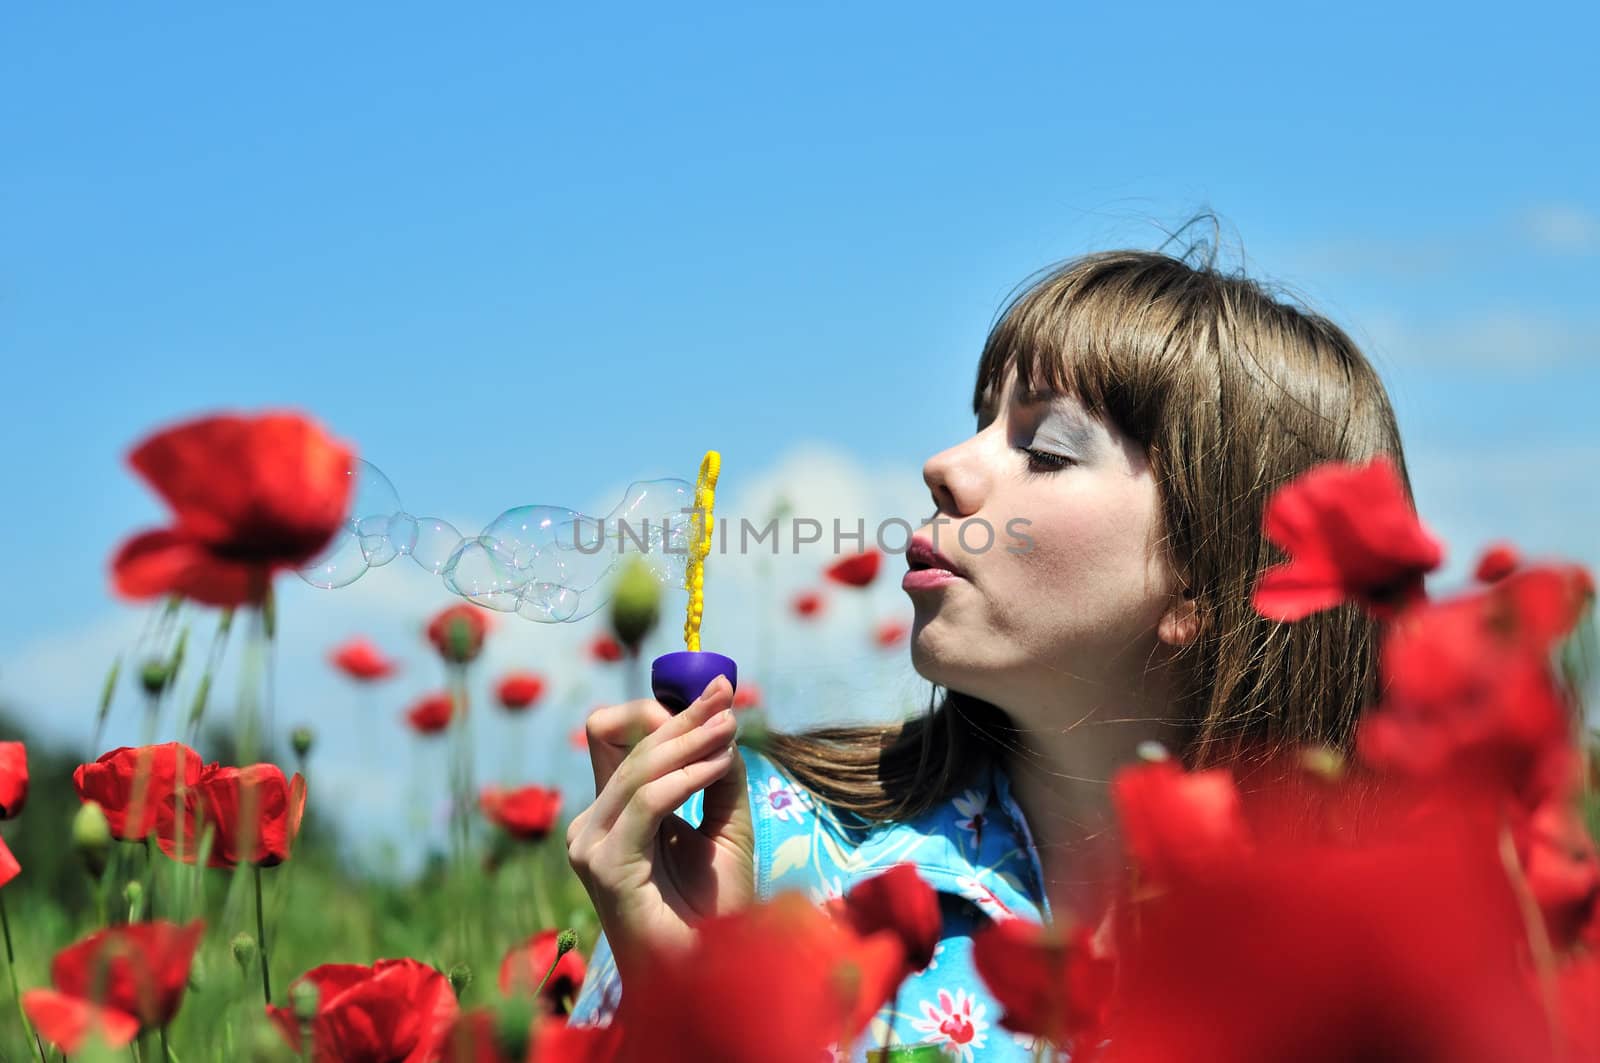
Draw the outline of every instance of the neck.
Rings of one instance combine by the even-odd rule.
[[[1174,714],[1165,692],[1138,691],[1112,705],[1064,706],[1059,703],[1042,712],[1011,714],[1018,728],[1003,761],[1014,796],[1032,835],[1045,879],[1044,887],[1054,903],[1072,885],[1086,886],[1114,822],[1110,785],[1119,769],[1137,760],[1140,743],[1158,742],[1176,756],[1181,752],[1182,729],[1170,722]]]

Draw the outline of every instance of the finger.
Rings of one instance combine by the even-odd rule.
[[[585,722],[597,795],[602,792],[611,776],[633,748],[684,733],[731,703],[731,686],[724,677],[718,676],[694,703],[675,717],[657,701],[641,699],[595,710]]]
[[[668,727],[664,726],[655,734],[663,740],[639,744],[616,770],[591,807],[592,822],[602,831],[609,831],[612,824],[637,791],[666,775],[713,753],[720,747],[731,743],[738,728],[731,709],[725,709],[683,734],[667,735]]]
[[[639,788],[618,815],[609,837],[625,853],[644,852],[652,843],[664,820],[695,793],[710,785],[728,771],[731,761],[738,759],[733,744],[729,743],[719,747],[704,758],[688,763]]]
[[[705,788],[700,832],[709,838],[720,838],[741,843],[753,852],[754,832],[747,777],[743,755],[735,755],[726,772]]]
[[[672,715],[656,701],[643,699],[597,708],[585,719],[585,730],[588,740],[588,748],[594,775],[596,795],[602,791],[607,781],[630,750],[639,742],[672,719]]]

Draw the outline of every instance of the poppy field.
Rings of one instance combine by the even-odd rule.
[[[447,845],[410,878],[376,875],[346,860],[320,801],[312,732],[270,727],[278,581],[312,560],[348,522],[354,450],[297,414],[200,418],[154,432],[130,451],[129,465],[172,511],[169,525],[129,532],[108,562],[116,593],[150,609],[159,654],[106,667],[101,726],[117,689],[140,691],[144,742],[78,757],[0,729],[0,905],[4,934],[0,1057],[6,1060],[271,1061],[821,1060],[874,1049],[874,1017],[933,956],[941,928],[938,898],[909,865],[898,865],[822,906],[792,894],[705,922],[690,949],[649,958],[612,1024],[589,1029],[565,1023],[600,927],[565,850],[570,809],[548,780],[485,786],[469,740],[475,716],[527,717],[551,696],[549,679],[533,669],[481,675],[484,646],[511,617],[461,600],[440,609],[421,633],[440,683],[398,717],[449,788]],[[1593,649],[1594,578],[1576,564],[1523,558],[1510,543],[1483,552],[1470,586],[1437,593],[1424,585],[1444,551],[1410,507],[1396,468],[1381,458],[1361,466],[1321,466],[1278,491],[1262,529],[1286,558],[1252,589],[1257,611],[1285,624],[1329,608],[1359,608],[1383,620],[1381,698],[1364,712],[1350,749],[1284,748],[1233,767],[1187,768],[1159,747],[1119,773],[1112,786],[1119,829],[1077,895],[1057,898],[1055,925],[1003,919],[974,939],[977,968],[1005,1012],[991,1020],[1044,1058],[1083,1060],[1600,1060],[1600,858],[1595,847],[1595,760],[1581,702]],[[585,668],[639,672],[641,640],[662,618],[649,580],[612,598],[608,628],[587,644]],[[381,688],[398,666],[389,649],[356,635],[328,648],[326,663],[356,688]],[[882,1059],[971,1058],[972,1025],[952,1024],[920,1046],[883,1046]],[[883,557],[869,549],[820,570],[817,585],[863,588],[877,578]],[[762,691],[751,682],[738,689],[742,742],[760,745]],[[215,664],[230,641],[242,647],[240,696],[224,704]],[[827,612],[821,590],[785,603],[792,623],[814,623]],[[871,636],[884,653],[904,647],[907,625],[883,620]],[[178,677],[199,677],[182,703],[174,695]]]

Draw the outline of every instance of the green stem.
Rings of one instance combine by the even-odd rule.
[[[468,681],[466,665],[455,662],[448,666],[450,692],[453,708],[450,757],[452,762],[451,830],[454,853],[454,876],[457,893],[459,947],[463,956],[469,955],[471,948],[465,891],[471,874],[467,865],[470,858],[470,817],[472,805],[471,741],[469,728]]]
[[[542,846],[534,851],[531,869],[532,879],[532,888],[536,917],[539,924],[535,930],[554,926],[554,919],[548,909],[544,886],[542,865],[543,861]]]
[[[553,974],[564,954],[558,950],[556,957],[541,979],[533,994],[534,1000],[538,999],[548,981]]]
[[[145,856],[145,868],[144,877],[147,882],[144,891],[142,911],[146,920],[153,921],[157,918],[156,895],[157,864],[154,858],[151,837],[147,835],[143,840]],[[134,921],[130,914],[130,922]],[[181,828],[178,832],[181,837]]]
[[[271,994],[268,953],[268,945],[264,922],[262,891],[261,869],[259,865],[254,865],[256,913],[260,962],[264,997],[267,1005],[271,1006]]]
[[[24,1030],[32,1037],[38,1052],[40,1063],[45,1063],[46,1058],[43,1046],[28,1020],[22,1005],[16,967],[11,931],[4,901],[4,895],[0,892],[0,928],[3,932],[9,975],[15,1003]]]

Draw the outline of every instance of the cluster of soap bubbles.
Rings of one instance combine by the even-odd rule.
[[[682,583],[692,536],[694,488],[688,481],[672,478],[631,483],[617,507],[603,517],[586,516],[564,507],[529,505],[508,509],[476,535],[463,536],[445,520],[408,514],[388,477],[367,461],[356,459],[349,473],[354,479],[350,508],[343,526],[321,555],[297,571],[306,582],[321,588],[347,587],[367,572],[403,556],[440,577],[452,592],[485,607],[545,623],[576,621],[591,614],[608,600],[612,568],[633,557],[643,556],[662,583]]]

